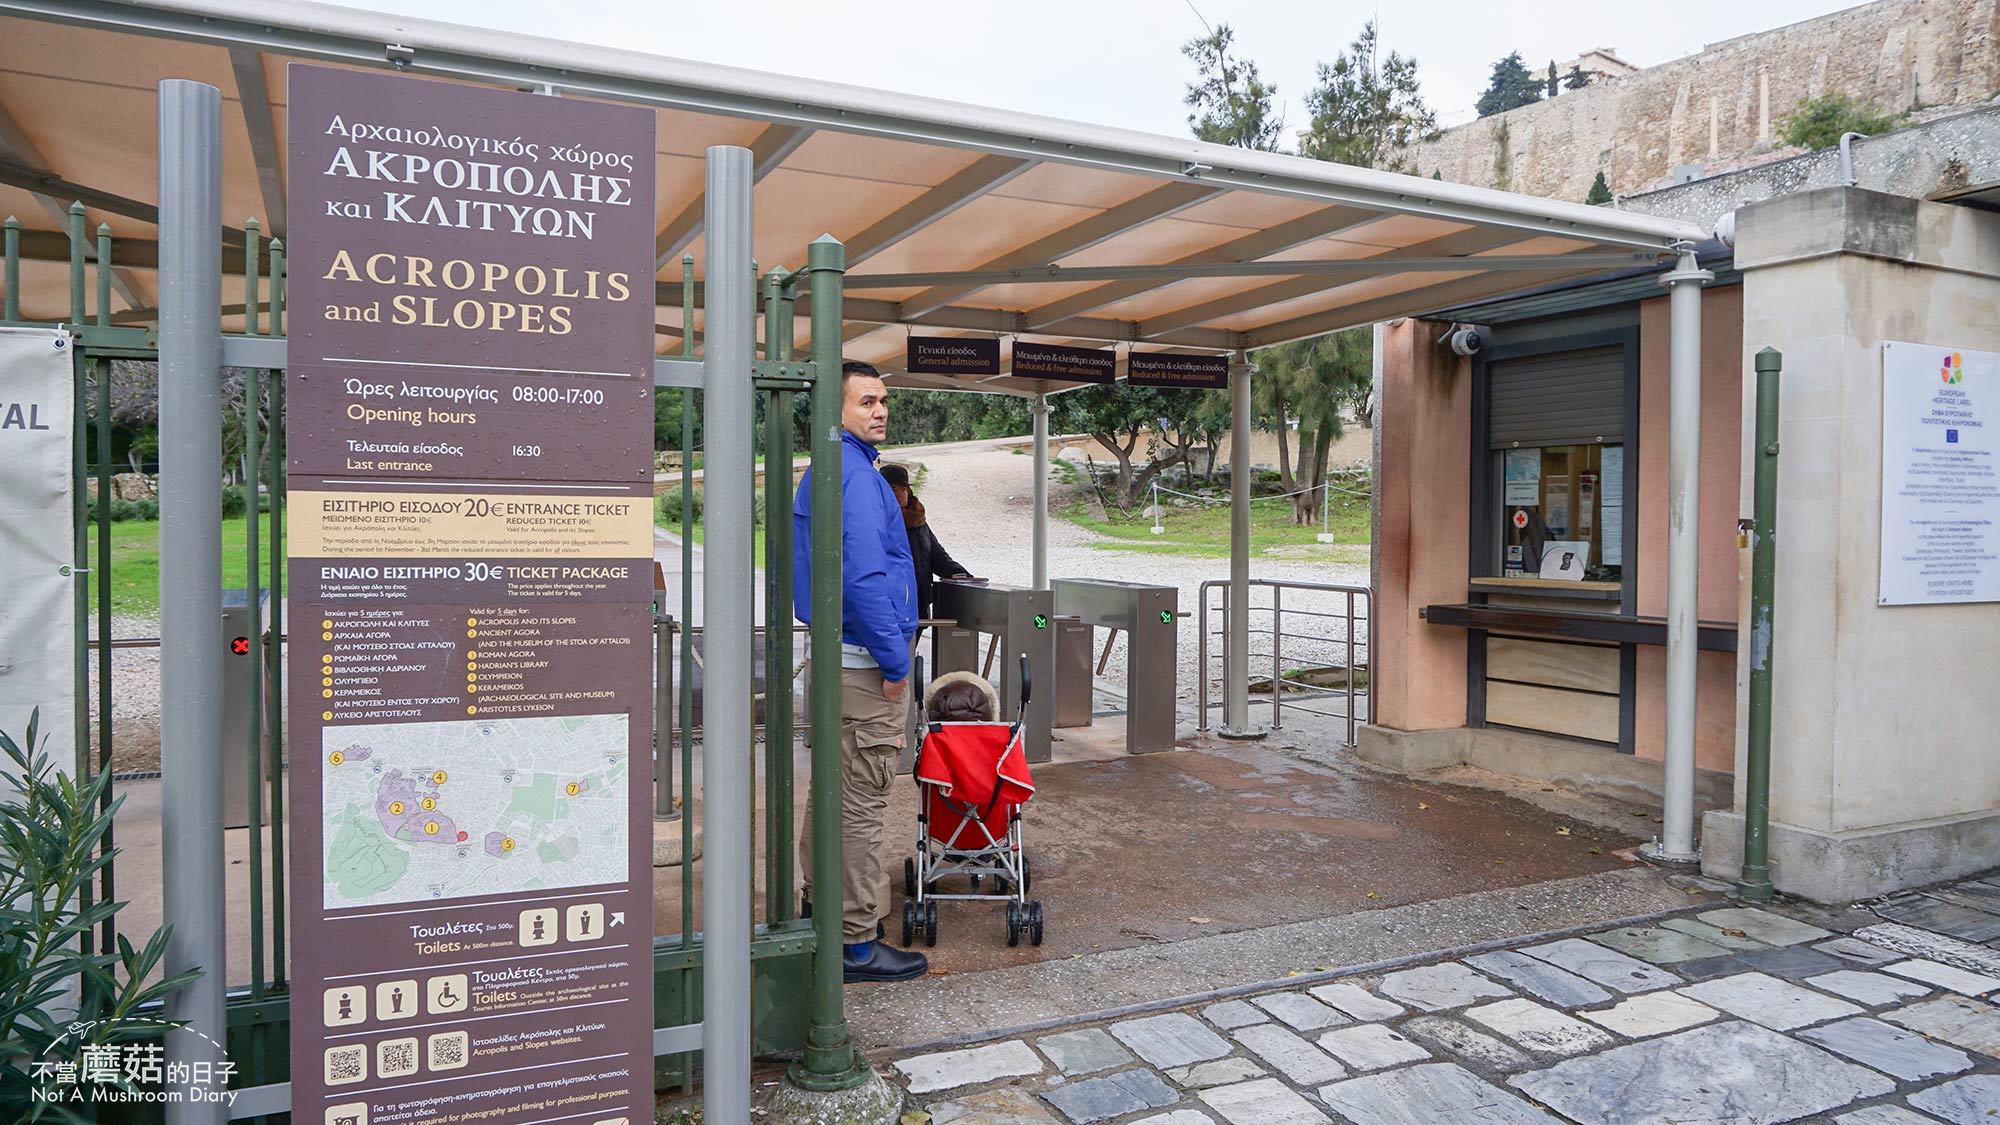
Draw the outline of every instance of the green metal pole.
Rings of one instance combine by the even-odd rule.
[[[0,299],[0,320],[17,323],[21,318],[19,299],[19,240],[21,225],[17,217],[9,215],[0,226],[0,230],[4,230],[4,272],[0,272],[0,285],[4,285],[4,295]]]
[[[693,697],[692,673],[694,668],[692,632],[693,592],[693,552],[692,463],[694,452],[694,409],[697,393],[691,388],[681,388],[681,521],[682,598],[679,721],[683,801],[681,865],[681,928],[682,974],[680,1024],[685,1025],[694,1021],[693,993],[697,976],[692,953],[694,928],[694,857],[692,789],[693,740],[692,727]],[[685,253],[682,260],[682,355],[693,357],[693,256]],[[680,1085],[684,1093],[692,1090],[694,1069],[691,1055],[681,1055]]]
[[[1774,894],[1768,861],[1771,706],[1771,676],[1774,653],[1774,597],[1777,496],[1777,474],[1781,353],[1767,346],[1756,355],[1756,417],[1750,611],[1750,672],[1743,867],[1737,886],[1739,898],[1754,902],[1769,902]]]
[[[95,426],[97,461],[98,500],[95,516],[97,539],[95,570],[97,597],[98,673],[98,771],[110,773],[113,754],[112,657],[110,504],[113,470],[110,457],[111,439],[110,362],[99,360],[92,362],[97,391]],[[111,325],[112,232],[107,223],[97,227],[96,324],[103,326]],[[103,902],[114,901],[114,863],[105,863],[99,883]],[[101,949],[116,949],[116,916],[111,914],[103,921]],[[113,832],[109,825],[100,843],[100,853],[107,856],[114,854]],[[109,814],[113,801],[112,786],[106,785],[100,799],[100,814]]]
[[[283,660],[284,582],[287,555],[284,533],[286,496],[285,425],[285,371],[272,372],[269,446],[272,466],[270,524],[269,591],[275,615],[264,644],[270,757],[268,767],[271,874],[271,973],[274,986],[282,987],[286,980],[286,871],[283,788],[284,758]],[[270,244],[271,315],[268,324],[271,334],[282,336],[286,273],[283,241],[274,239]]]
[[[794,1085],[813,1091],[851,1089],[867,1081],[869,1071],[857,1060],[844,1018],[842,916],[839,906],[842,873],[840,730],[841,720],[840,638],[842,621],[841,480],[841,404],[842,280],[845,270],[845,247],[830,236],[822,236],[809,246],[814,387],[812,398],[811,592],[810,664],[813,671],[809,701],[814,888],[821,898],[813,917],[816,940],[813,964],[813,1014],[801,1062],[789,1071]]]
[[[87,441],[89,430],[87,381],[89,369],[81,347],[70,348],[73,373],[73,438],[72,497],[75,662],[74,774],[79,780],[89,776],[92,766],[90,747],[90,657],[88,645],[91,599],[90,584],[86,577],[90,559],[86,498],[88,471]],[[86,278],[85,269],[86,219],[84,205],[75,202],[68,211],[71,312],[68,325],[74,332],[84,328],[86,316]],[[79,911],[89,912],[93,901],[92,889],[87,882],[79,892]],[[93,931],[87,930],[81,936],[81,951],[87,956],[94,952]],[[94,999],[86,998],[85,1011],[90,1011]]]
[[[260,231],[258,221],[253,217],[245,220],[244,282],[245,302],[245,332],[249,335],[260,335],[260,270],[259,251]]]
[[[251,893],[249,901],[251,996],[256,1002],[264,999],[265,979],[263,830],[262,723],[263,686],[261,656],[263,625],[261,598],[259,490],[261,486],[261,450],[258,418],[262,397],[261,372],[253,368],[245,371],[244,408],[244,457],[246,466],[245,563],[248,626],[247,635],[253,647],[243,670],[248,679],[246,695],[246,748],[249,877]],[[252,244],[248,261],[254,261],[255,229],[248,232]]]
[[[769,801],[771,834],[769,882],[776,889],[766,921],[774,924],[794,917],[794,767],[795,719],[791,686],[794,667],[794,616],[792,610],[792,526],[793,391],[777,391],[772,401],[773,426],[766,456],[765,479],[770,506],[767,521],[767,571],[771,585],[767,632],[773,658],[767,659],[766,723],[772,793]],[[794,292],[790,275],[782,267],[774,271],[778,298],[775,309],[767,313],[767,331],[773,358],[783,363],[793,359]]]

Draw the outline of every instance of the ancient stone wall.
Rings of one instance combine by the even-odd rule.
[[[1600,170],[1616,195],[1670,184],[1677,166],[1751,163],[1765,153],[1774,159],[1797,152],[1776,142],[1780,120],[1805,99],[1835,92],[1860,98],[1887,112],[1977,105],[2000,95],[2000,0],[1880,0],[1823,17],[1715,44],[1702,52],[1449,130],[1409,151],[1410,163],[1424,176],[1437,171],[1447,180],[1581,202]]]

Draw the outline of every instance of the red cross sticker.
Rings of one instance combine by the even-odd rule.
[[[1528,523],[1528,517],[1525,510],[1517,510],[1512,518],[1513,525],[1518,529],[1525,529]]]
[[[250,654],[251,648],[249,637],[236,637],[231,642],[231,648],[234,655],[242,656]]]

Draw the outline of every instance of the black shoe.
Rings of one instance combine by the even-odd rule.
[[[804,897],[801,903],[801,908],[799,916],[801,920],[811,920],[813,906],[811,897]],[[886,940],[886,930],[884,922],[878,921],[876,936],[877,941]]]
[[[853,955],[844,953],[843,962],[844,978],[846,982],[880,982],[912,980],[928,973],[928,961],[925,955],[911,951],[899,950],[884,941],[878,940],[871,944],[868,957],[857,960]]]

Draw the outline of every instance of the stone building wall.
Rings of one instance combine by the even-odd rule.
[[[1581,202],[1600,170],[1616,195],[1670,184],[1678,166],[1752,163],[1798,152],[1775,144],[1779,121],[1805,99],[1831,93],[1846,93],[1890,112],[1978,105],[2000,95],[2000,0],[1880,0],[1823,17],[1715,44],[1702,52],[1449,130],[1409,151],[1410,162],[1424,176],[1437,171],[1447,180]]]

